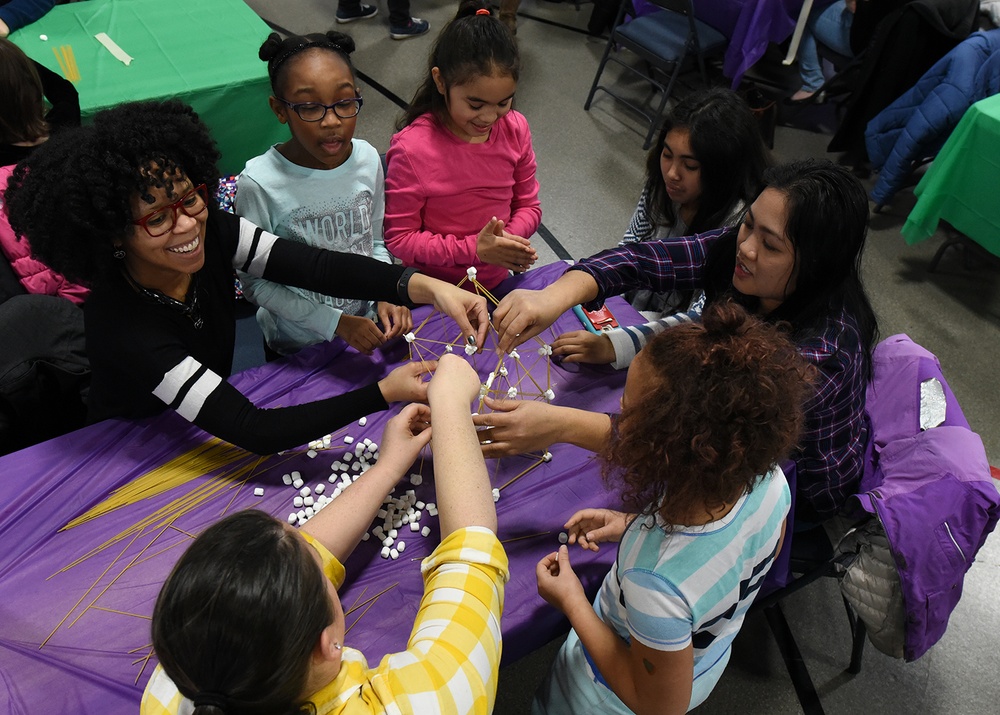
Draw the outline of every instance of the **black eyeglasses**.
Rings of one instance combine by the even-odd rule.
[[[363,104],[363,98],[359,96],[349,99],[341,100],[329,105],[314,102],[292,103],[280,98],[276,98],[296,113],[301,120],[308,122],[318,122],[324,119],[328,111],[332,110],[336,116],[342,119],[352,118],[358,115]]]
[[[150,237],[158,237],[164,235],[172,229],[179,211],[192,218],[196,217],[206,210],[208,203],[208,192],[205,184],[200,184],[183,195],[175,202],[160,208],[132,221],[133,225],[141,226]]]

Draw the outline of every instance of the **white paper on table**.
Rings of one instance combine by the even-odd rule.
[[[113,56],[127,66],[133,61],[133,58],[129,55],[113,40],[106,33],[102,32],[94,36]]]
[[[929,378],[921,383],[920,390],[920,429],[924,430],[939,426],[946,420],[946,399],[941,382],[935,378]]]

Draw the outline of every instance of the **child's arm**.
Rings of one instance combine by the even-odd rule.
[[[484,526],[495,533],[497,529],[496,513],[490,482],[471,415],[470,404],[479,395],[480,379],[467,361],[455,355],[445,354],[439,362],[435,375],[427,389],[432,421],[435,426],[432,444],[437,501],[442,540],[457,529],[473,526]]]
[[[384,499],[414,462],[419,452],[430,441],[431,431],[428,425],[429,411],[425,405],[410,404],[388,422],[382,434],[379,460],[353,484],[305,524],[301,529],[317,538],[342,564],[349,557],[381,507]]]
[[[537,167],[535,154],[532,147],[530,132],[527,122],[522,115],[514,115],[519,121],[519,135],[521,136],[522,152],[514,168],[513,183],[513,193],[511,207],[511,216],[507,223],[506,230],[516,236],[528,238],[534,234],[541,222],[542,213],[540,201],[538,197],[539,185],[536,176]]]
[[[556,443],[568,443],[597,453],[603,448],[611,432],[611,419],[607,414],[533,401],[497,400],[486,396],[485,401],[493,412],[477,415],[472,419],[477,427],[488,427],[477,434],[479,438],[491,442],[482,446],[483,454],[487,457],[510,456],[527,452],[543,450]]]
[[[547,601],[565,614],[605,680],[618,697],[638,715],[686,713],[690,701],[693,679],[693,648],[691,643],[679,651],[659,651],[644,645],[634,638],[627,644],[595,612],[570,564],[568,549],[564,544],[560,549],[541,560],[536,568],[539,593]]]

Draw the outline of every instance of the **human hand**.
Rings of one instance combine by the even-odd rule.
[[[384,398],[387,403],[402,401],[407,402],[427,402],[428,383],[422,378],[426,374],[433,373],[437,365],[437,361],[423,361],[407,363],[396,368],[384,378],[377,383]]]
[[[565,613],[575,604],[582,600],[584,604],[589,604],[581,582],[571,567],[567,545],[562,545],[557,552],[551,553],[536,564],[536,576],[538,593],[546,602]]]
[[[493,217],[479,233],[477,237],[477,256],[481,262],[489,264],[501,266],[511,271],[522,272],[528,269],[537,259],[537,252],[532,248],[529,240],[504,231],[504,222]]]
[[[545,289],[539,290],[515,289],[502,299],[495,310],[493,318],[498,334],[498,347],[502,352],[507,353],[547,328],[564,312],[557,303],[549,300]]]
[[[552,342],[553,354],[563,356],[563,362],[570,363],[609,364],[615,361],[616,357],[614,347],[609,337],[603,334],[597,334],[584,330],[579,330],[561,334]]]
[[[560,441],[560,421],[555,417],[559,408],[544,402],[532,401],[498,400],[487,396],[484,402],[493,412],[473,416],[473,423],[478,427],[488,427],[478,432],[480,442],[487,441],[491,443],[482,445],[483,455],[488,458],[508,456],[547,449],[551,444]]]
[[[6,38],[10,34],[10,30],[8,25],[0,18],[0,38]]]
[[[463,340],[467,340],[472,337],[475,345],[479,348],[485,344],[489,323],[489,317],[485,298],[451,284],[416,272],[411,278],[409,284],[409,296],[412,301],[418,303],[430,303],[439,311],[454,319],[462,332]]]
[[[373,321],[368,318],[343,314],[334,333],[340,337],[352,347],[367,355],[371,355],[372,351],[381,345],[386,341],[386,336]]]
[[[438,367],[428,387],[427,393],[429,400],[433,401],[452,395],[464,399],[465,403],[470,403],[479,395],[481,384],[478,374],[466,360],[454,354],[445,354],[438,363]]]
[[[387,468],[401,476],[415,461],[421,449],[429,443],[431,437],[430,418],[430,409],[425,405],[411,403],[403,408],[399,414],[390,419],[384,428],[380,442],[378,464]]]
[[[845,0],[845,6],[846,10],[852,13],[856,13],[857,0]]]
[[[619,542],[627,526],[631,515],[608,509],[584,509],[576,512],[566,523],[565,527],[568,531],[570,544],[579,543],[581,547],[595,552],[599,551],[598,543],[607,542]]]
[[[411,312],[408,308],[390,303],[379,301],[376,308],[379,320],[384,330],[386,340],[392,339],[398,335],[404,334],[410,331],[413,326],[412,316]]]

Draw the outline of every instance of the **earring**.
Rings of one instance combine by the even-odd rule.
[[[340,643],[338,642],[334,642],[333,645],[334,648],[339,651],[340,650],[342,650],[342,647]]]
[[[112,254],[115,259],[120,260],[124,259],[125,255],[125,252],[121,246],[116,246]]]

